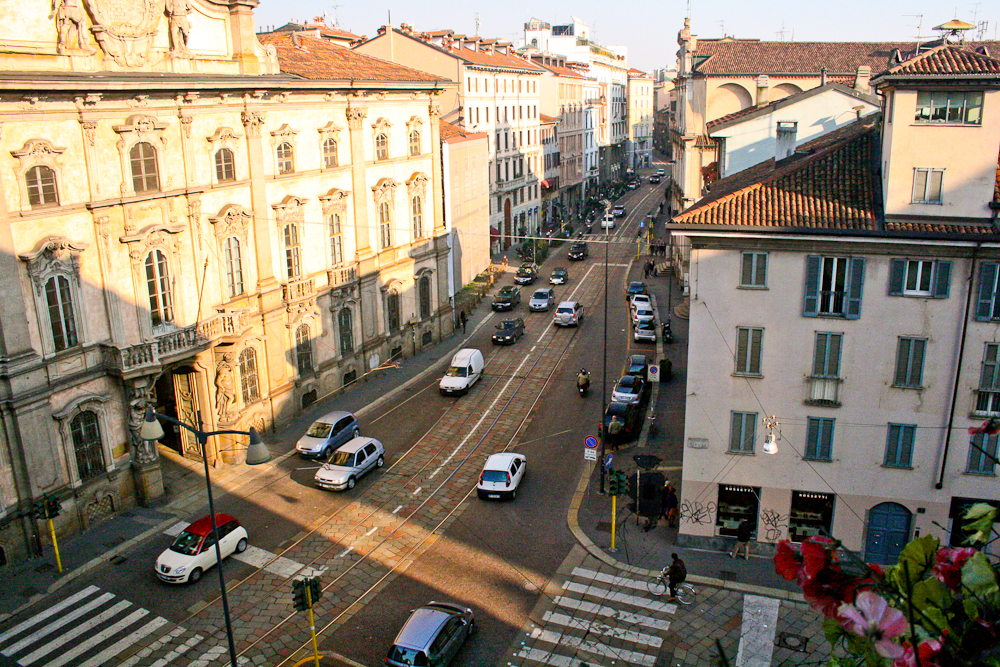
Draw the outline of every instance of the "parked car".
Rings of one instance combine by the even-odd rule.
[[[641,405],[645,403],[648,387],[646,382],[643,378],[633,375],[624,375],[619,380],[613,391],[611,399],[613,401],[629,403],[635,403]]]
[[[360,434],[359,422],[352,413],[344,411],[332,411],[313,423],[307,431],[297,442],[296,449],[303,456],[328,458],[334,450]]]
[[[562,267],[556,267],[552,272],[549,280],[550,284],[557,284],[559,285],[568,283],[568,271]],[[586,255],[586,244],[582,244],[585,246],[584,250]]]
[[[659,174],[654,174],[649,177],[648,182],[651,184],[658,184],[662,181],[662,176]]]
[[[548,311],[553,304],[555,297],[553,288],[540,288],[535,290],[529,302],[529,311],[536,312]]]
[[[491,308],[495,311],[510,311],[520,303],[520,290],[516,287],[507,285],[501,288],[492,301]]]
[[[648,307],[640,304],[632,307],[631,311],[633,327],[638,325],[639,322],[655,322],[655,312]]]
[[[497,453],[489,456],[481,473],[477,487],[478,496],[482,499],[499,499],[505,496],[513,500],[516,496],[518,487],[526,471],[526,458],[523,454],[511,453]]]
[[[614,206],[612,210],[612,214],[613,214],[615,218],[621,218],[627,216],[627,210],[625,206],[620,204]]]
[[[497,330],[492,336],[492,342],[495,344],[509,345],[515,343],[524,333],[524,322],[522,318],[511,318],[502,320],[495,326]]]
[[[553,319],[553,323],[558,326],[577,326],[583,322],[584,318],[584,311],[583,307],[579,302],[571,301],[563,301],[557,307]]]
[[[588,245],[584,242],[578,242],[571,245],[567,257],[570,260],[584,260],[589,254]]]
[[[626,299],[630,301],[633,296],[641,294],[647,294],[647,285],[643,282],[637,281],[629,282],[626,292]]]
[[[648,293],[644,292],[643,292],[629,296],[629,303],[630,307],[634,308],[640,305],[649,309],[652,309],[651,299]]]
[[[640,321],[635,327],[633,333],[633,338],[635,342],[651,342],[655,343],[657,339],[657,327],[654,321]]]
[[[514,278],[514,282],[518,284],[532,284],[537,280],[538,274],[538,270],[536,265],[528,263],[523,265],[517,269]]]
[[[609,211],[604,216],[601,223],[601,227],[605,229],[614,229],[616,224],[615,217],[613,213]]]
[[[433,601],[412,611],[388,651],[385,660],[386,667],[402,667],[425,666],[445,667],[452,661],[466,639],[475,632],[476,626],[473,611],[469,608],[452,604]]]
[[[617,445],[631,440],[638,436],[641,430],[642,416],[642,411],[638,405],[624,402],[610,402],[604,415],[603,430],[607,443]],[[617,435],[610,433],[609,427],[613,417],[622,422],[622,427]]]
[[[161,580],[168,583],[194,583],[201,579],[203,572],[218,563],[212,531],[211,516],[206,516],[190,524],[178,534],[169,548],[160,554],[154,566],[155,575]],[[215,516],[220,538],[219,545],[223,559],[234,553],[242,553],[248,546],[248,533],[233,516],[217,512]]]
[[[626,360],[626,366],[623,374],[635,375],[644,379],[648,379],[649,359],[643,354],[632,354]]]
[[[484,359],[481,351],[475,348],[465,348],[458,351],[453,357],[449,367],[438,385],[441,395],[464,394],[481,378],[484,367]]]

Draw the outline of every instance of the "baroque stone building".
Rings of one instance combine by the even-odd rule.
[[[442,222],[438,97],[448,85],[438,77],[366,56],[305,32],[256,36],[252,12],[257,0],[56,0],[32,0],[0,8],[0,272],[4,293],[0,311],[0,563],[37,553],[45,539],[30,512],[32,502],[47,492],[59,496],[65,510],[56,522],[59,533],[76,532],[114,512],[162,495],[158,450],[137,438],[146,406],[207,429],[268,430],[395,356],[411,354],[453,328],[447,281],[447,245]],[[204,453],[214,464],[239,461],[238,442],[213,437]],[[195,439],[182,431],[167,434],[162,443],[193,459],[203,456]]]

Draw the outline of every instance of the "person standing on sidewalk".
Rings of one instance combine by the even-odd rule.
[[[665,496],[663,502],[664,515],[667,521],[667,526],[671,528],[675,526],[675,523],[678,518],[678,499],[675,491],[668,481],[665,487]]]
[[[460,313],[460,322],[464,336],[465,332],[466,334],[467,318],[466,313],[465,313],[464,308]]]
[[[744,559],[749,559],[749,542],[751,537],[752,527],[751,521],[748,517],[741,522],[737,529],[737,541],[733,551],[729,554],[733,558],[738,557],[741,547],[745,553]]]

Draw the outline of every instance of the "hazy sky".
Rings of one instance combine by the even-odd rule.
[[[507,1],[443,0],[404,2],[397,0],[261,0],[255,14],[258,28],[279,26],[291,20],[304,22],[327,13],[328,21],[358,35],[373,36],[378,27],[391,21],[396,26],[405,21],[421,31],[448,29],[465,34],[476,34],[476,11],[479,15],[480,35],[515,40],[523,36],[523,24],[533,17],[555,24],[569,23],[574,15],[592,27],[592,39],[605,45],[627,45],[630,65],[645,70],[674,65],[677,33],[681,28],[689,3],[676,0],[587,0],[520,3]],[[946,5],[928,0],[843,0],[839,2],[820,2],[816,0],[691,0],[692,31],[701,38],[716,38],[726,34],[742,38],[794,41],[899,41],[915,39],[918,35],[934,37],[933,27],[956,17],[969,23],[988,22],[985,38],[996,39],[1000,18],[1000,4],[993,0]],[[969,31],[968,38],[975,38],[975,31]]]

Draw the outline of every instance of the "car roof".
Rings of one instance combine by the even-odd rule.
[[[335,451],[342,452],[355,453],[371,442],[377,442],[374,437],[359,436],[352,439],[340,447]]]
[[[507,293],[511,293],[517,291],[517,288],[513,286],[508,285],[501,288],[500,291],[501,294]]]
[[[540,287],[535,290],[534,294],[536,295],[540,293],[547,295],[552,292],[553,292],[552,288],[546,287]]]
[[[553,270],[553,272],[565,272],[568,270],[564,267],[555,267]]]
[[[613,401],[609,403],[606,413],[606,417],[608,413],[609,414],[621,414],[627,412],[630,408],[630,404],[620,401]]]
[[[315,422],[333,423],[345,417],[353,417],[352,413],[348,411],[338,410],[330,412],[315,420]]]
[[[490,455],[484,465],[484,470],[507,470],[512,462],[515,458],[525,458],[521,454],[510,452],[498,453]]]
[[[211,517],[212,516],[208,515],[190,524],[185,530],[185,532],[203,536],[208,534],[212,530]],[[216,525],[221,526],[232,521],[236,521],[236,519],[230,515],[221,513],[216,513]]]
[[[470,362],[475,353],[479,352],[479,350],[474,348],[464,348],[453,354],[452,363],[457,362],[462,364],[466,364]]]
[[[574,301],[563,301],[558,304],[558,308],[573,308],[578,303]]]
[[[437,606],[424,606],[414,610],[396,637],[395,644],[418,650],[426,649],[427,645],[436,635],[441,626],[450,618],[456,614]]]
[[[635,375],[628,374],[621,377],[619,381],[619,386],[632,386],[641,383],[642,379]]]

